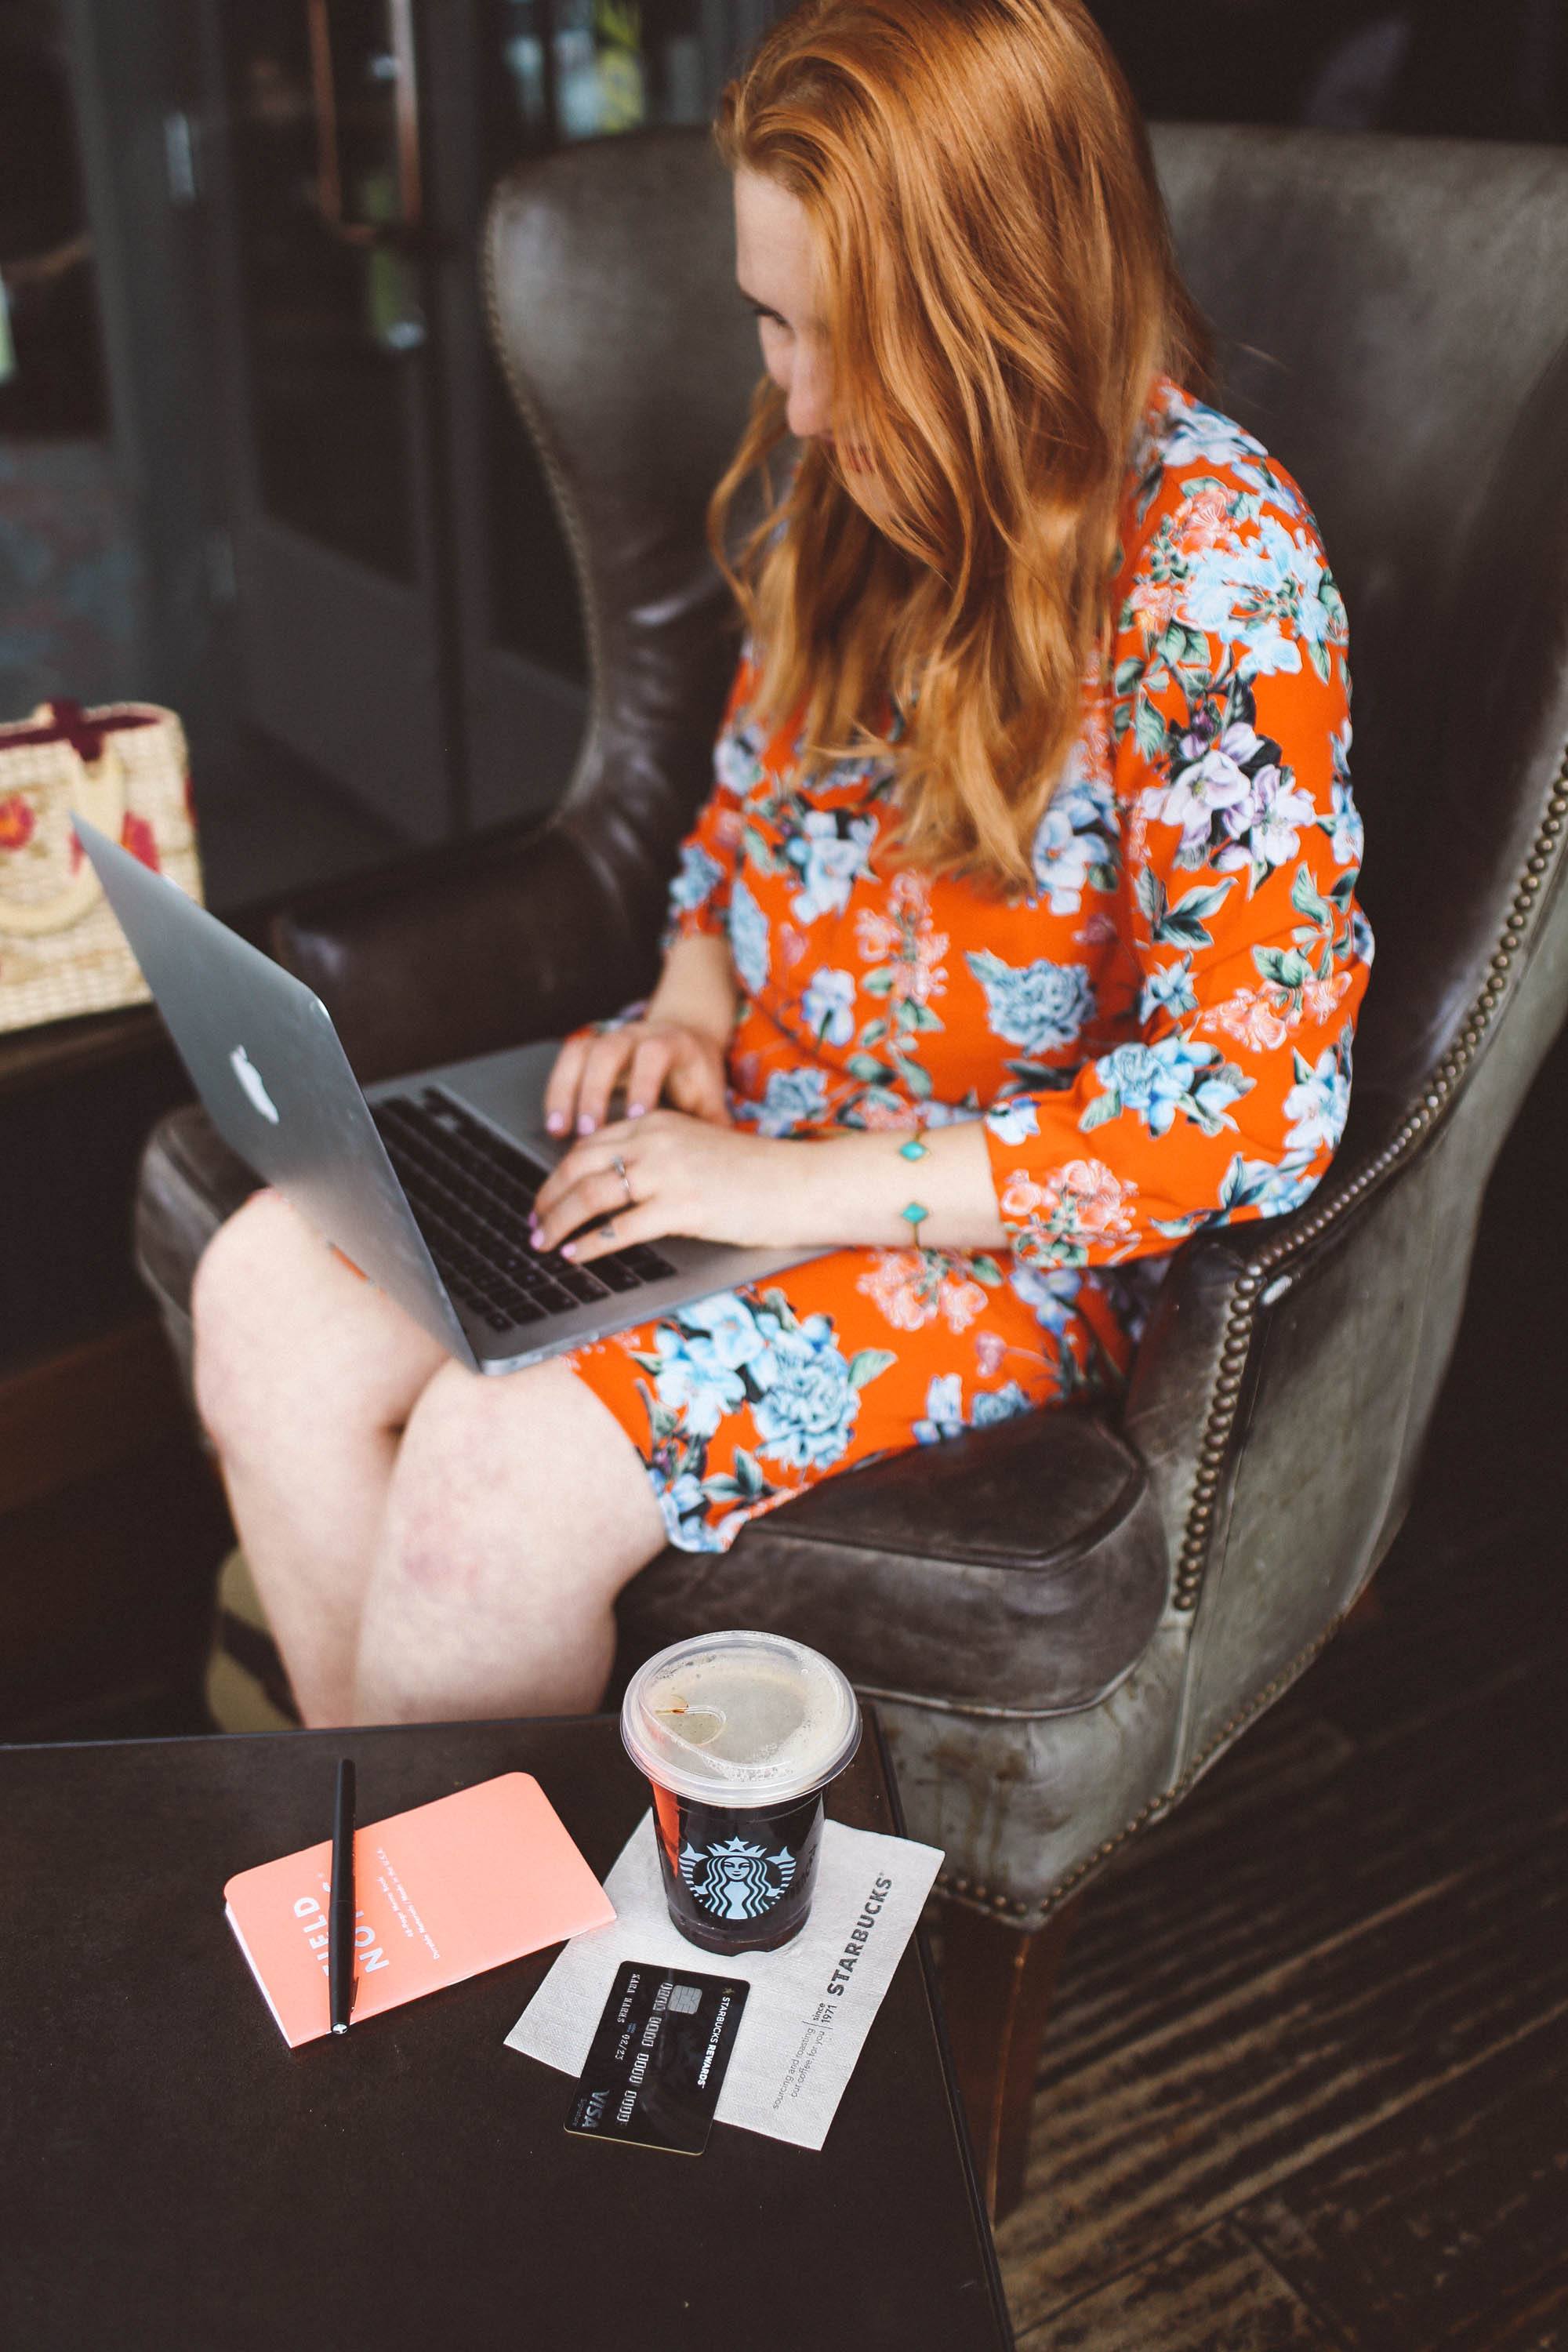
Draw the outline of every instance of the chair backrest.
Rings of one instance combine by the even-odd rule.
[[[1189,283],[1217,331],[1221,402],[1297,476],[1313,504],[1350,615],[1354,727],[1352,771],[1368,831],[1364,893],[1381,950],[1357,1047],[1358,1087],[1398,1108],[1441,1057],[1483,980],[1568,730],[1568,156],[1552,149],[1282,131],[1167,126],[1155,132],[1159,166]]]
[[[1154,139],[1184,266],[1220,334],[1220,400],[1297,475],[1315,506],[1350,610],[1357,730],[1353,771],[1369,832],[1366,890],[1381,950],[1358,1056],[1358,1132],[1373,1139],[1426,1084],[1483,983],[1568,728],[1568,157],[1551,150],[1322,133],[1167,126]],[[701,545],[704,502],[736,439],[758,369],[752,322],[733,291],[728,185],[705,132],[673,131],[570,150],[528,168],[497,191],[485,249],[492,331],[514,393],[551,472],[580,570],[595,674],[594,721],[562,819],[600,861],[626,866],[626,901],[653,922],[675,842],[708,782],[707,750],[734,643],[721,626],[727,604]]]

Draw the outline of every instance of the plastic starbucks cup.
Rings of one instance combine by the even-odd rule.
[[[620,1727],[629,1755],[651,1784],[658,1843],[669,1916],[681,1934],[708,1951],[726,1955],[777,1948],[800,1932],[810,1911],[824,1813],[824,1790],[854,1755],[861,1733],[858,1705],[847,1679],[829,1660],[800,1643],[765,1632],[725,1631],[689,1639],[665,1649],[637,1670],[625,1694]]]

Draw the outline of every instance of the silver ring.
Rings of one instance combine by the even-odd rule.
[[[613,1242],[616,1238],[616,1229],[613,1220],[606,1219],[600,1226],[599,1231],[604,1239]]]
[[[627,1206],[636,1205],[635,1197],[625,1163],[622,1158],[616,1156],[612,1161],[612,1166],[621,1181],[626,1192]]]

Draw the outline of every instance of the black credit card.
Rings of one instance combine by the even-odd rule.
[[[628,1960],[620,1966],[584,2068],[565,2127],[569,2132],[690,2154],[704,2150],[749,1988],[744,1980]]]

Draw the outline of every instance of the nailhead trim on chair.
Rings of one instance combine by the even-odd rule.
[[[1220,1483],[1250,1349],[1259,1293],[1273,1272],[1330,1229],[1414,1150],[1436,1123],[1480,1045],[1500,1003],[1568,814],[1568,751],[1565,748],[1534,844],[1523,868],[1484,983],[1455,1044],[1440,1062],[1419,1105],[1410,1113],[1390,1142],[1290,1234],[1259,1252],[1235,1283],[1210,1412],[1200,1447],[1191,1505],[1173,1580],[1173,1606],[1191,1613],[1200,1598]]]
[[[1568,817],[1568,749],[1565,744],[1552,789],[1483,984],[1455,1043],[1437,1066],[1421,1101],[1387,1145],[1291,1234],[1257,1255],[1234,1285],[1231,1306],[1173,1593],[1174,1606],[1190,1612],[1199,1600],[1218,1486],[1237,1408],[1259,1297],[1274,1270],[1330,1229],[1409,1154],[1434,1127],[1488,1034]],[[1037,1906],[992,1893],[986,1885],[957,1874],[940,1873],[940,1891],[1016,1924],[1030,1918],[1039,1927],[1134,1836],[1176,1805],[1221,1751],[1306,1670],[1342,1625],[1348,1606],[1325,1631],[1247,1702],[1206,1744],[1172,1787],[1152,1798],[1114,1834],[1060,1879]]]

